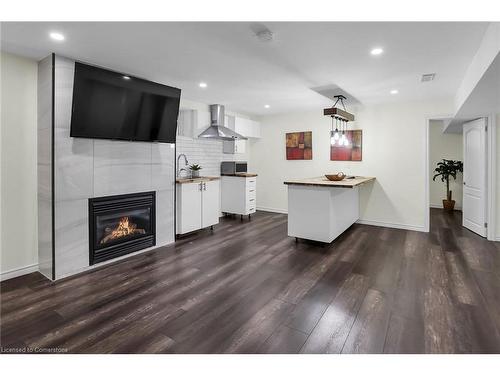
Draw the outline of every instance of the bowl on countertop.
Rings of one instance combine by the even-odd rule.
[[[339,181],[343,180],[346,176],[343,172],[340,172],[336,174],[325,174],[325,176],[328,180],[333,181]]]

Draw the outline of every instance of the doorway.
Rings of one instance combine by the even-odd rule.
[[[464,126],[453,132],[444,132],[447,118],[430,118],[426,120],[426,142],[427,148],[426,169],[427,173],[426,184],[426,229],[430,231],[429,207],[443,209],[443,199],[447,199],[446,182],[441,181],[440,175],[433,181],[438,160],[444,159],[464,162],[463,173],[457,172],[456,178],[450,178],[449,189],[455,203],[454,210],[460,211],[464,227],[490,240],[495,240],[495,217],[496,213],[495,198],[496,176],[495,172],[496,164],[496,145],[495,118],[491,116],[464,122]],[[466,138],[462,129],[466,129]],[[484,126],[484,132],[480,129]]]

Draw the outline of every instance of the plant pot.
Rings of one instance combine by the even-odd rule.
[[[200,171],[198,170],[192,170],[191,173],[191,177],[194,178],[198,178],[200,175]]]
[[[455,200],[451,200],[443,199],[443,206],[444,210],[448,211],[450,212],[454,210],[455,202]]]

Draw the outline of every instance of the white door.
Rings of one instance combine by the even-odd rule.
[[[486,119],[479,119],[463,124],[463,146],[464,168],[463,179],[464,183],[463,194],[463,226],[484,237],[486,236],[486,168]]]
[[[178,184],[179,187],[178,192],[177,229],[176,234],[182,234],[201,229],[202,225],[201,213],[202,199],[201,183],[186,183],[184,184]]]
[[[220,195],[219,180],[215,180],[211,181],[207,181],[203,183],[202,202],[202,228],[217,224],[219,222],[220,202],[219,204]]]

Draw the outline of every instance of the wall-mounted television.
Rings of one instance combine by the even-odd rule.
[[[154,142],[175,143],[181,90],[124,74],[76,62],[75,69],[70,136],[74,137]]]

